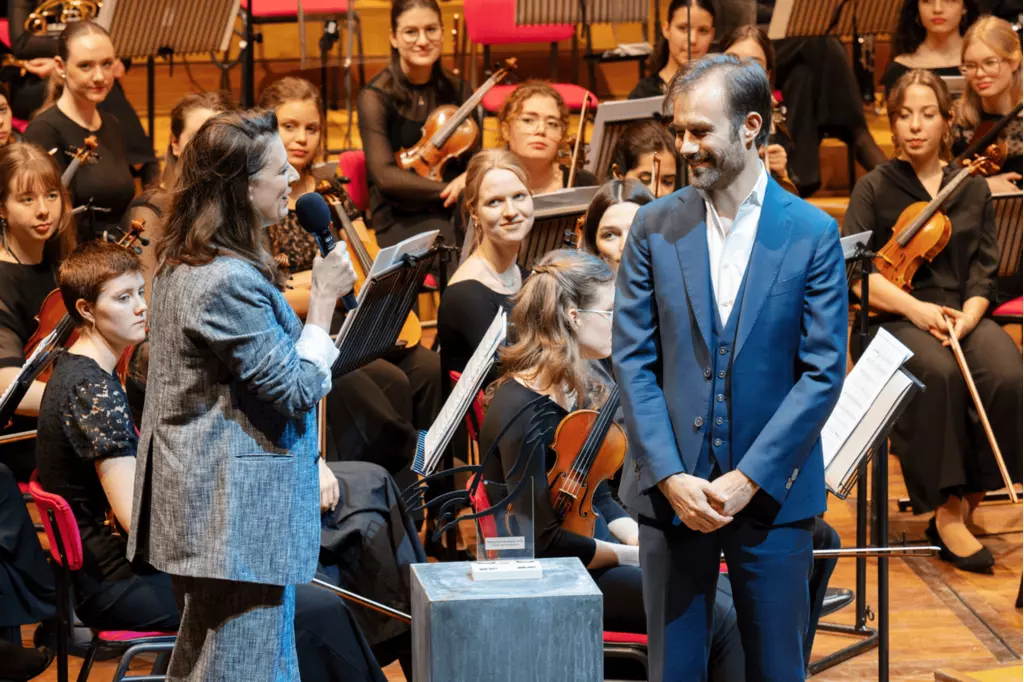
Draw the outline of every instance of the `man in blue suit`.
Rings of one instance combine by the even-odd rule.
[[[747,680],[804,680],[802,645],[808,622],[813,517],[825,511],[825,488],[820,433],[840,394],[846,363],[847,290],[837,222],[783,189],[767,175],[758,153],[768,136],[772,89],[757,63],[716,55],[691,63],[669,88],[677,146],[688,164],[691,186],[641,208],[631,228],[618,273],[613,346],[614,373],[620,387],[630,445],[620,493],[624,502],[640,516],[640,547],[653,682],[706,680],[710,625],[720,553],[728,564],[746,660]]]

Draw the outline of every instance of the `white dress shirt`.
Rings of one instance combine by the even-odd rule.
[[[727,325],[748,266],[757,231],[767,185],[767,174],[762,163],[761,171],[753,188],[740,205],[734,219],[720,217],[708,194],[699,190],[706,207],[706,224],[710,269],[713,291],[722,327]]]

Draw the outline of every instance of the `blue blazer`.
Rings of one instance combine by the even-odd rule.
[[[825,485],[820,433],[839,396],[846,369],[848,310],[845,270],[837,222],[815,207],[790,194],[769,178],[739,313],[730,383],[732,464],[759,485],[773,503],[755,505],[770,517],[765,522],[781,524],[808,518],[825,511]],[[618,271],[613,338],[613,361],[630,443],[620,493],[623,502],[637,513],[663,523],[672,521],[674,513],[656,485],[671,474],[693,472],[707,432],[713,388],[710,359],[714,298],[711,291],[704,200],[690,186],[641,208],[630,230]],[[719,462],[725,472],[730,463]]]

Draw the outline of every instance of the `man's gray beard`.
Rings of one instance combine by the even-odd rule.
[[[744,168],[744,151],[742,145],[729,149],[721,158],[708,158],[714,165],[705,167],[689,168],[689,183],[697,189],[708,192],[724,188],[733,182],[742,172]]]
[[[719,186],[722,175],[721,171],[718,166],[709,166],[707,167],[693,167],[689,168],[690,173],[689,182],[694,188],[704,191],[709,191],[715,189]]]

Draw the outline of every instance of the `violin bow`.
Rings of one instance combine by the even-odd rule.
[[[955,332],[954,326],[949,317],[945,317],[948,336],[952,349],[965,380],[993,453],[1006,487],[1008,495],[1013,503],[1017,504],[1019,500],[1015,488],[996,440],[987,415],[968,367],[961,347]]]
[[[661,161],[657,153],[653,156],[652,163],[652,180],[654,191],[653,191],[655,198],[659,198],[661,166]]]
[[[572,156],[570,163],[570,171],[566,188],[572,188],[574,184],[577,167],[577,160],[581,147],[586,121],[586,117],[590,96],[589,90],[585,96],[581,109],[576,139]]]

